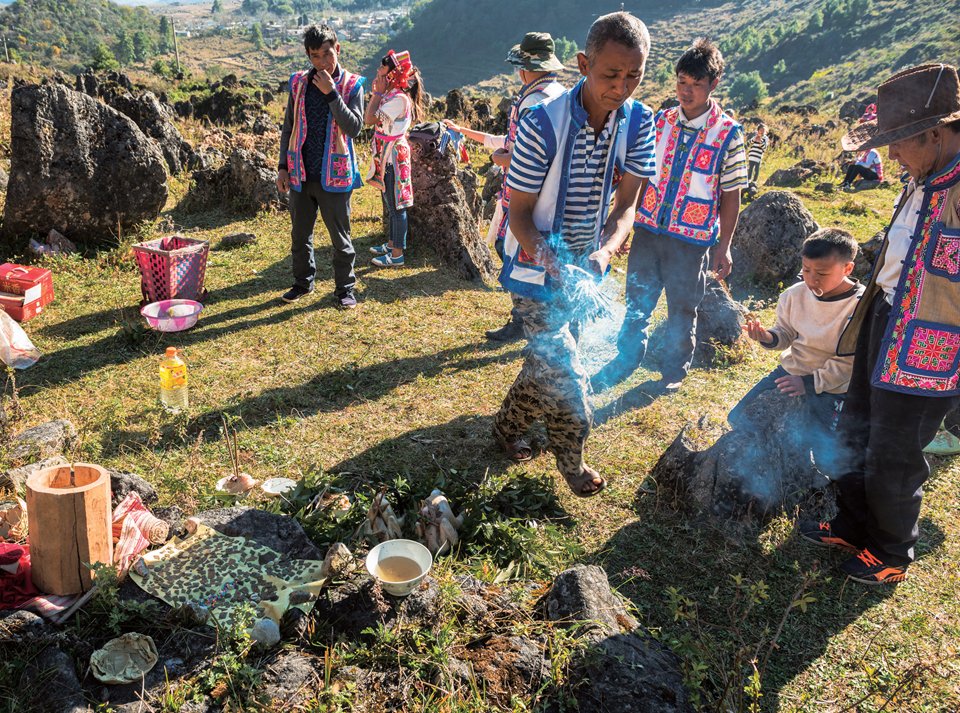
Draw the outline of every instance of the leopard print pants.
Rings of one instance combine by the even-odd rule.
[[[581,475],[583,464],[583,447],[591,427],[592,413],[588,400],[588,376],[578,358],[576,341],[572,335],[560,301],[540,302],[514,295],[514,307],[522,320],[525,336],[528,341],[527,355],[520,372],[507,394],[494,422],[495,435],[505,441],[512,442],[524,437],[530,425],[541,419],[547,427],[550,450],[554,453],[559,471],[567,478]]]

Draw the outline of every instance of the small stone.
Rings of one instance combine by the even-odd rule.
[[[256,621],[249,633],[251,640],[261,647],[266,649],[274,646],[280,642],[281,638],[280,630],[278,624],[271,619],[267,618],[263,618]]]
[[[230,249],[243,246],[257,244],[257,238],[255,234],[242,232],[228,234],[222,238],[218,244],[217,248],[222,250],[225,249]]]
[[[133,473],[128,473],[110,469],[108,471],[111,479],[112,505],[116,506],[131,492],[137,492],[144,504],[152,503],[158,501],[158,495],[153,486],[140,476]]]
[[[824,182],[816,185],[815,187],[815,191],[828,194],[836,192],[836,187],[834,183],[830,182]]]

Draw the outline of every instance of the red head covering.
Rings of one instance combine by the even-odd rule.
[[[389,83],[393,88],[404,89],[409,87],[410,79],[413,74],[413,67],[409,51],[403,51],[397,52],[389,50],[385,59],[386,65],[389,70],[387,76]]]

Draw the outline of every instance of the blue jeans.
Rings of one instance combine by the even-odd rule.
[[[402,250],[406,248],[408,225],[407,209],[397,209],[396,204],[395,181],[395,169],[393,163],[386,168],[384,175],[385,190],[382,195],[389,221],[389,240],[394,248]]]
[[[802,398],[806,406],[806,423],[797,425],[797,429],[803,429],[818,468],[826,475],[832,478],[838,477],[843,471],[842,467],[848,461],[843,454],[847,452],[837,433],[837,424],[846,394],[815,393],[809,388]],[[761,379],[734,407],[728,414],[728,422],[735,428],[750,428],[751,424],[745,412],[746,407],[765,391],[777,389],[776,380],[789,374],[779,365],[769,374]]]

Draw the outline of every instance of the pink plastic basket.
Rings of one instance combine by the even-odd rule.
[[[132,245],[141,275],[142,305],[167,299],[185,299],[203,301],[206,294],[203,286],[209,247],[208,241],[174,235]]]

